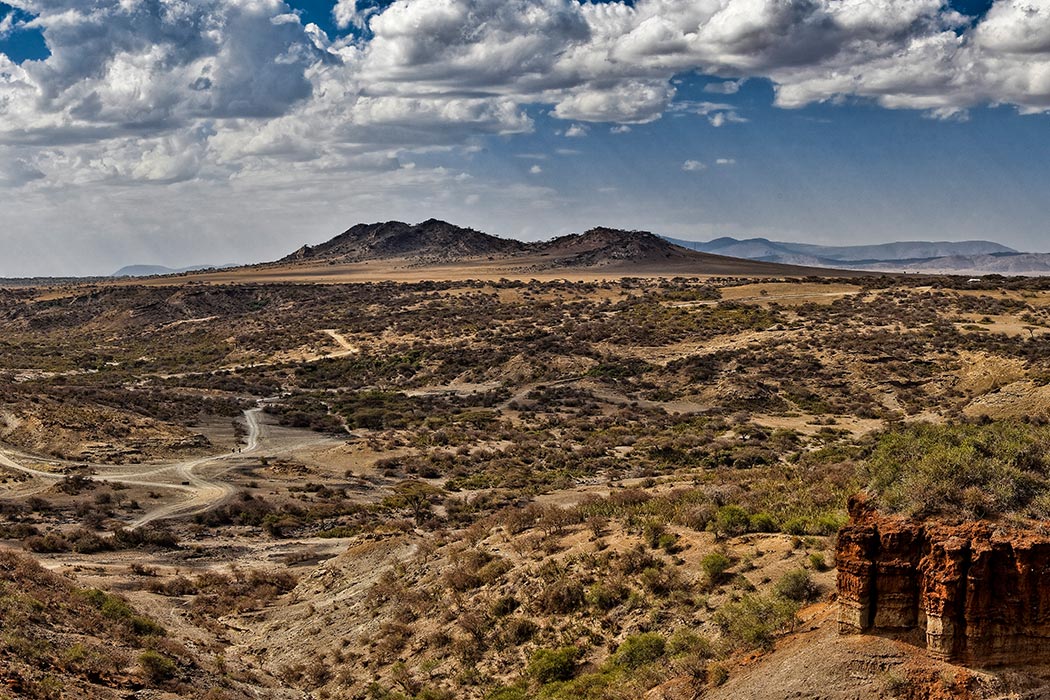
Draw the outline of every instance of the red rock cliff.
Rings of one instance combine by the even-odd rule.
[[[837,553],[840,632],[886,634],[904,637],[925,646],[933,656],[974,666],[1050,662],[1050,537],[1029,531],[1008,530],[984,521],[959,525],[915,521],[879,515],[860,497],[850,501],[850,523],[839,533]]]

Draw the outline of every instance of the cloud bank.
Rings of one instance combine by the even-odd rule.
[[[1050,4],[1033,0],[1000,0],[977,22],[933,0],[640,0],[635,3],[582,4],[573,0],[399,0],[382,9],[346,0],[333,4],[334,21],[348,33],[331,37],[314,25],[306,25],[284,0],[12,0],[12,4],[34,18],[23,25],[42,31],[52,56],[17,65],[0,53],[0,142],[8,185],[94,181],[168,183],[194,178],[248,177],[284,162],[326,168],[384,168],[397,151],[463,143],[476,135],[526,132],[534,128],[525,108],[539,104],[567,123],[567,134],[581,133],[585,122],[646,123],[673,109],[695,109],[719,126],[742,118],[726,104],[674,105],[673,76],[690,70],[726,78],[709,89],[731,95],[744,78],[759,76],[774,81],[777,105],[788,108],[847,97],[868,98],[887,108],[924,110],[935,116],[955,116],[976,105],[1009,104],[1026,113],[1050,110]]]

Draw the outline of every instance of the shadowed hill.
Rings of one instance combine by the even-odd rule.
[[[500,255],[510,255],[521,252],[526,246],[516,241],[500,238],[472,229],[459,227],[444,221],[430,219],[414,226],[398,221],[356,225],[327,242],[314,246],[304,246],[294,253],[277,262],[285,263],[306,260],[334,260],[346,262],[395,258],[413,258],[429,262],[441,262]]]
[[[582,234],[572,234],[556,238],[546,243],[533,244],[531,248],[540,254],[557,258],[562,266],[596,266],[628,261],[639,263],[663,262],[671,260],[686,260],[697,257],[695,253],[644,231],[626,231],[603,227],[596,227]]]

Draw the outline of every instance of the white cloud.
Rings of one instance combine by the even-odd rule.
[[[724,166],[735,165],[737,160],[730,158],[718,158],[714,161],[716,165]]]
[[[543,173],[543,168],[538,165],[534,165],[529,168],[529,173],[535,175]]]
[[[383,8],[354,0],[339,0],[331,10],[339,27],[369,27],[364,38],[328,37],[315,25],[304,26],[283,0],[157,0],[151,3],[126,0],[12,0],[46,35],[52,57],[18,66],[0,54],[0,144],[60,151],[45,158],[38,152],[25,154],[50,180],[117,179],[164,182],[195,177],[244,177],[287,162],[313,162],[322,167],[349,165],[369,151],[383,158],[390,152],[469,144],[480,134],[518,134],[535,128],[524,107],[550,104],[553,116],[570,121],[564,136],[584,136],[590,122],[615,122],[615,133],[626,133],[627,124],[649,122],[668,112],[699,114],[716,127],[747,120],[733,104],[675,101],[674,74],[689,71],[732,77],[706,85],[707,92],[731,95],[752,75],[773,79],[778,106],[792,107],[849,96],[869,97],[886,108],[921,109],[938,118],[958,117],[975,104],[1012,104],[1024,113],[1050,110],[1050,6],[1030,0],[999,0],[976,25],[936,0],[718,0],[646,0],[585,4],[572,0],[399,0]],[[48,170],[49,161],[81,170],[78,174]],[[0,30],[11,30],[11,15]]]
[[[703,162],[691,159],[684,162],[681,167],[681,170],[687,172],[695,172],[704,170],[708,167]]]
[[[44,173],[30,161],[24,158],[16,156],[7,149],[0,148],[0,184],[10,187],[21,187],[29,183],[41,180],[45,177]]]
[[[626,125],[618,125],[610,128],[610,133],[615,134],[623,134],[630,133],[632,130],[630,126]]]
[[[9,13],[0,19],[0,39],[6,38],[11,33],[15,26],[14,17],[14,13]]]
[[[345,30],[351,26],[362,29],[366,26],[368,17],[379,11],[374,7],[359,8],[357,5],[357,0],[338,0],[332,11],[332,15],[338,27]]]
[[[742,85],[743,80],[730,80],[726,81],[708,83],[704,88],[705,92],[718,94],[731,95],[737,93]]]
[[[744,123],[750,120],[740,116],[734,111],[729,111],[712,113],[708,116],[708,120],[711,125],[715,127],[721,127],[728,123]]]
[[[631,80],[616,83],[612,86],[582,87],[561,98],[554,110],[555,116],[565,119],[576,119],[588,121],[610,121],[636,123],[646,123],[657,119],[670,103],[675,93],[674,87],[666,81],[650,81]]]

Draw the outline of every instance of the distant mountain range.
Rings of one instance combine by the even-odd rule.
[[[953,242],[898,242],[861,246],[830,246],[774,241],[763,238],[739,239],[724,237],[705,242],[690,241],[667,237],[668,241],[696,251],[773,263],[884,272],[904,272],[1017,275],[1050,273],[1050,254],[1024,253],[994,242],[981,240]]]
[[[506,263],[507,268],[520,271],[583,268],[616,268],[623,271],[779,276],[859,272],[863,271],[977,275],[989,274],[1020,275],[1050,275],[1050,254],[1024,253],[992,241],[910,241],[858,246],[830,246],[768,240],[764,238],[740,239],[726,237],[700,242],[603,227],[539,242],[525,242],[497,236],[434,219],[415,224],[393,221],[356,225],[325,242],[303,247],[270,265],[301,265],[361,263],[374,260],[397,260],[399,265],[422,266],[472,262],[476,265]]]
[[[583,233],[560,236],[547,241],[526,242],[500,237],[433,218],[417,224],[394,221],[358,224],[320,245],[306,245],[267,266],[309,266],[392,261],[396,266],[411,267],[464,264],[518,272],[603,268],[620,273],[655,273],[774,276],[854,274],[864,271],[976,275],[1050,275],[1050,254],[1023,253],[991,241],[932,242],[911,241],[859,246],[829,246],[768,240],[764,238],[739,239],[724,237],[705,242],[658,236],[648,232],[596,227]],[[176,269],[157,265],[132,265],[119,269],[112,277],[141,277],[176,274],[231,267],[202,265]]]
[[[728,257],[691,250],[648,232],[597,227],[580,234],[572,234],[541,242],[524,242],[495,236],[435,219],[416,224],[393,221],[356,225],[328,241],[315,245],[304,245],[293,253],[273,263],[279,265],[360,263],[375,260],[397,260],[412,266],[494,261],[519,271],[585,268],[611,268],[642,272],[678,272],[683,274],[800,275],[827,272],[804,267]]]
[[[213,269],[221,269],[232,265],[201,265],[175,269],[158,265],[130,265],[121,268],[112,274],[111,277],[144,277],[160,275],[178,274],[188,272],[194,272]]]

